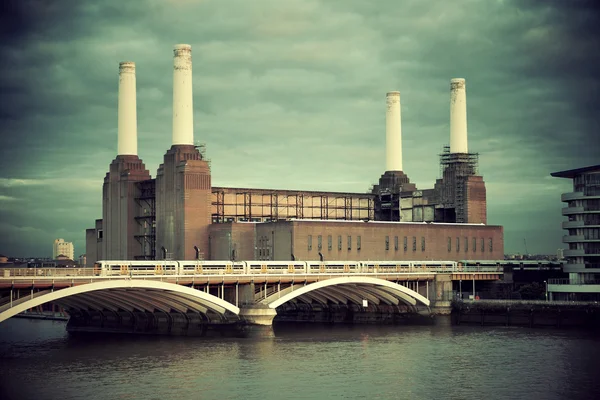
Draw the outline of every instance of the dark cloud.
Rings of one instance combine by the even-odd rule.
[[[169,0],[83,2],[75,0],[13,0],[0,4],[0,101],[0,238],[0,251],[10,255],[49,255],[52,241],[59,236],[76,243],[76,253],[84,253],[84,231],[101,214],[101,180],[115,155],[118,63],[127,59],[137,63],[139,153],[153,175],[171,139],[172,44],[192,43],[194,54],[195,139],[207,143],[215,186],[263,187],[365,192],[384,170],[384,103],[387,90],[401,90],[405,173],[422,188],[431,187],[439,174],[438,155],[449,136],[449,79],[455,77],[467,78],[470,150],[480,152],[480,169],[487,183],[489,223],[504,225],[507,252],[523,251],[524,238],[531,252],[553,252],[561,245],[560,193],[570,190],[568,181],[549,177],[550,172],[597,163],[600,48],[598,4],[593,1],[475,0],[424,2],[417,0],[366,2],[360,0],[218,1]]]

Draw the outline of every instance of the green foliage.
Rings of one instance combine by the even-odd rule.
[[[526,285],[521,286],[518,291],[520,293],[522,300],[545,300],[546,287],[544,283],[533,282],[533,283]]]

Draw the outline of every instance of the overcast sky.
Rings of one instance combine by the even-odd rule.
[[[139,153],[153,177],[172,138],[172,48],[175,43],[192,44],[195,140],[206,144],[215,186],[366,192],[385,169],[385,93],[394,90],[401,91],[404,171],[420,189],[432,188],[439,174],[438,155],[449,140],[449,79],[462,76],[467,82],[469,149],[480,154],[480,169],[487,186],[488,224],[504,225],[505,252],[524,253],[526,240],[528,253],[555,253],[562,243],[560,194],[571,190],[570,180],[549,177],[551,172],[599,163],[599,113],[600,67],[599,11],[594,1],[458,0],[451,1],[393,0],[366,1],[360,0],[149,0],[145,1],[13,0],[0,4],[0,152],[0,253],[10,256],[51,256],[53,240],[58,237],[74,242],[76,256],[85,252],[85,232],[101,214],[102,180],[117,150],[117,98],[119,61],[135,61],[137,69],[138,130]]]

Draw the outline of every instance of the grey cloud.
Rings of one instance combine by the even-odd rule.
[[[215,186],[243,186],[364,192],[384,172],[384,103],[387,90],[401,90],[402,101],[404,169],[421,188],[431,187],[439,173],[438,154],[449,139],[449,78],[461,76],[467,79],[470,150],[480,152],[480,169],[487,183],[489,223],[505,225],[506,251],[522,251],[522,235],[531,243],[529,251],[552,252],[560,245],[560,193],[569,190],[568,181],[548,177],[552,171],[597,163],[599,64],[598,8],[592,2],[484,1],[475,0],[424,2],[418,0],[365,2],[357,0],[314,1],[176,1],[102,2],[13,0],[0,20],[2,61],[0,65],[0,149],[0,199],[16,198],[20,201],[2,201],[0,234],[12,237],[0,243],[2,254],[33,255],[42,241],[48,246],[62,228],[64,239],[78,242],[76,253],[82,252],[84,229],[100,216],[101,181],[116,151],[118,61],[135,60],[137,68],[139,153],[153,176],[171,140],[172,44],[191,43],[194,51],[195,138],[207,144]],[[58,185],[18,186],[2,184],[24,178],[49,182],[57,178],[68,180]],[[34,229],[38,236],[25,236],[24,229]]]

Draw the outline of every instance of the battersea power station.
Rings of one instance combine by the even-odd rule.
[[[153,178],[137,153],[136,70],[133,62],[121,62],[119,68],[118,109],[118,151],[104,179],[102,195],[102,219],[96,220],[95,227],[86,231],[87,262],[89,267],[99,260],[150,260],[165,259],[188,260],[322,260],[326,261],[345,260],[484,260],[503,258],[503,227],[486,225],[486,185],[478,171],[478,154],[469,152],[467,136],[466,88],[464,79],[452,79],[450,83],[450,143],[440,155],[441,175],[430,189],[419,189],[403,171],[402,156],[400,93],[393,91],[386,94],[386,169],[369,193],[354,193],[226,187],[212,186],[210,165],[201,146],[194,146],[191,46],[181,44],[174,47],[172,144]]]

